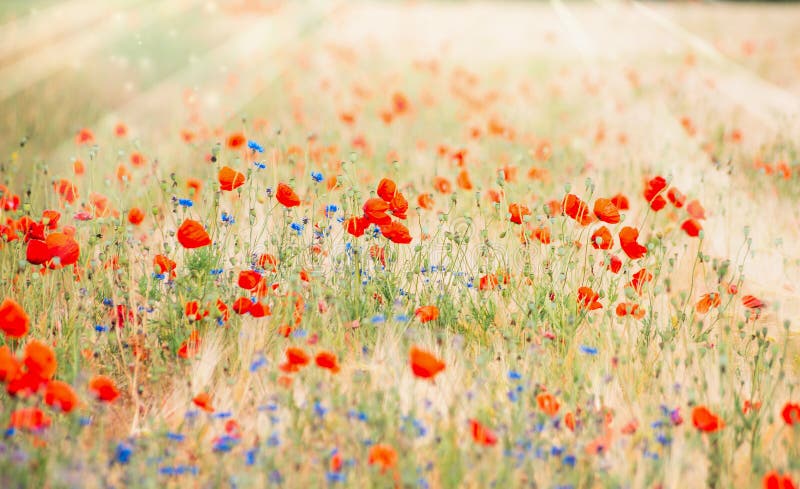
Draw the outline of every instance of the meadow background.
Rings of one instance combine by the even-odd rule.
[[[588,2],[430,2],[191,0],[6,0],[0,3],[0,274],[0,487],[659,487],[794,487],[800,475],[800,300],[800,157],[800,7],[792,4]]]

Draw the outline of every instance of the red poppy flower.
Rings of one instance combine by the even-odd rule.
[[[15,378],[16,378],[22,367],[22,362],[17,359],[12,353],[8,345],[2,345],[0,348],[0,382],[7,382]]]
[[[95,140],[93,132],[87,128],[83,128],[78,131],[75,138],[76,144],[81,145],[92,143]]]
[[[681,208],[684,204],[687,197],[677,189],[673,187],[671,187],[668,192],[667,195],[668,200],[677,208]]]
[[[80,254],[80,249],[78,244],[72,237],[60,232],[55,232],[48,235],[45,240],[50,258],[50,268],[58,268],[68,266],[76,263]]]
[[[68,180],[64,179],[60,179],[54,183],[54,188],[56,192],[62,200],[66,202],[71,204],[75,202],[79,197],[77,186]]]
[[[413,345],[410,351],[410,363],[413,374],[417,377],[425,379],[432,379],[442,371],[445,369],[445,363],[428,351],[422,350]]]
[[[229,135],[226,140],[226,146],[231,149],[239,149],[245,144],[246,140],[245,136],[241,132],[237,132]]]
[[[177,232],[177,238],[180,244],[185,248],[192,249],[206,246],[211,244],[212,242],[208,234],[202,225],[197,221],[190,219],[186,219],[181,225]]]
[[[229,309],[226,303],[218,298],[215,304],[219,313],[218,318],[225,322],[229,321],[230,314]]]
[[[540,410],[548,416],[552,417],[556,415],[560,408],[560,405],[557,399],[551,394],[547,392],[543,392],[538,394],[536,398],[537,404]]]
[[[499,286],[499,282],[497,276],[494,274],[489,274],[482,276],[479,280],[479,290],[483,291],[486,290],[492,290]]]
[[[391,223],[391,218],[387,213],[390,207],[387,202],[380,198],[371,198],[366,201],[363,207],[364,217],[368,222],[378,225],[386,225]]]
[[[493,189],[488,189],[486,192],[486,196],[489,201],[493,203],[500,203],[502,195],[501,191],[500,191]]]
[[[636,259],[643,257],[646,253],[648,249],[644,246],[640,245],[637,241],[640,232],[635,228],[631,227],[625,227],[619,232],[620,246],[629,258]]]
[[[225,165],[218,173],[218,180],[220,184],[220,189],[223,191],[231,191],[243,185],[246,179],[244,174],[233,169]]]
[[[343,459],[341,454],[337,452],[337,453],[333,454],[329,462],[329,471],[335,473],[340,472],[343,467],[344,463]]]
[[[308,354],[303,349],[296,347],[290,347],[285,350],[286,362],[279,367],[283,372],[297,372],[303,367],[309,364],[310,358]]]
[[[694,408],[692,412],[692,424],[699,430],[705,432],[715,432],[723,428],[726,424],[717,415],[713,413],[706,407],[701,405]]]
[[[760,309],[765,307],[767,305],[763,301],[752,295],[746,295],[742,297],[742,303],[746,308],[751,309]]]
[[[55,354],[52,348],[39,340],[31,340],[26,346],[23,360],[28,372],[42,379],[47,380],[52,378],[56,371],[57,366],[57,362]]]
[[[564,417],[564,422],[568,429],[573,432],[575,431],[576,423],[575,414],[572,412],[568,412]]]
[[[14,300],[10,298],[5,298],[0,306],[0,328],[8,338],[20,338],[26,335],[29,329],[30,322],[29,317],[22,307]]]
[[[140,167],[146,164],[146,157],[139,152],[134,151],[130,155],[129,159],[132,165],[136,167]]]
[[[747,414],[751,412],[759,411],[761,407],[762,403],[758,401],[745,400],[742,407],[742,413]]]
[[[701,230],[702,230],[702,226],[697,220],[693,219],[687,219],[682,223],[681,228],[688,236],[693,237],[698,237]]]
[[[518,224],[522,224],[524,217],[531,214],[530,210],[527,206],[517,203],[513,203],[509,205],[508,211],[511,215],[510,220],[513,223]]]
[[[781,416],[787,425],[800,424],[800,403],[793,403],[787,402],[784,406],[781,412]]]
[[[193,404],[203,410],[207,412],[213,413],[215,410],[212,403],[212,397],[207,393],[204,392],[200,393],[192,399]]]
[[[60,409],[63,413],[70,413],[79,402],[77,396],[71,386],[65,382],[53,380],[49,382],[45,390],[44,399],[46,405]]]
[[[590,288],[583,286],[578,289],[578,296],[577,300],[580,307],[582,308],[586,308],[590,310],[594,310],[602,308],[602,304],[598,301],[599,295]]]
[[[406,213],[408,209],[408,202],[402,193],[397,192],[393,198],[390,203],[390,210],[396,218],[401,219],[407,219]]]
[[[269,306],[264,304],[260,302],[255,302],[250,306],[249,311],[250,315],[255,318],[260,318],[271,315],[271,310]]]
[[[48,229],[53,230],[57,229],[59,220],[61,216],[60,212],[53,210],[44,210],[42,214],[42,224],[47,226]]]
[[[439,310],[437,306],[433,305],[418,307],[415,312],[415,316],[419,319],[421,323],[425,323],[436,320],[439,315]]]
[[[643,195],[644,197],[654,211],[660,211],[666,204],[666,200],[659,194],[668,186],[666,181],[662,176],[657,176],[647,181]]]
[[[701,204],[697,200],[693,200],[688,203],[686,209],[688,214],[693,218],[697,220],[701,220],[705,219],[705,211]]]
[[[369,226],[370,222],[366,218],[362,217],[350,217],[344,224],[346,231],[350,234],[357,237],[363,236],[364,232]]]
[[[186,182],[186,187],[190,190],[190,194],[194,197],[198,196],[202,190],[203,184],[202,180],[195,178],[188,178]]]
[[[392,201],[395,195],[397,188],[395,182],[390,179],[384,178],[379,182],[377,189],[377,193],[379,197],[388,203]]]
[[[120,393],[112,379],[103,375],[99,375],[90,380],[89,389],[97,398],[99,400],[103,402],[110,403],[119,397]]]
[[[30,431],[41,431],[47,428],[51,425],[51,418],[44,413],[40,408],[33,407],[18,409],[12,412],[9,419],[9,428],[20,429]]]
[[[490,430],[484,426],[478,421],[474,419],[469,419],[471,434],[474,442],[481,445],[488,446],[492,446],[496,444],[498,440],[496,435]]]
[[[622,317],[629,315],[637,319],[642,319],[645,313],[644,309],[637,304],[628,302],[619,303],[616,307],[616,312],[617,316]]]
[[[381,246],[376,245],[372,245],[369,249],[369,256],[377,260],[385,267],[386,263],[385,252],[385,248]]]
[[[459,187],[464,190],[473,190],[473,185],[470,178],[469,174],[467,170],[463,170],[457,175],[456,182]]]
[[[300,205],[300,200],[292,188],[287,185],[283,183],[279,183],[276,192],[276,199],[283,205],[288,208],[295,207]]]
[[[399,92],[395,92],[392,97],[392,106],[394,113],[399,115],[405,113],[410,109],[410,104],[407,97],[403,93]]]
[[[252,290],[257,287],[263,278],[259,273],[253,270],[244,270],[239,273],[237,282],[238,286],[246,290]]]
[[[772,471],[764,475],[763,482],[763,489],[796,489],[796,485],[789,474],[780,474],[776,471]]]
[[[276,272],[276,267],[278,263],[277,259],[271,254],[261,254],[257,261],[257,266],[262,269],[269,271]]]
[[[600,220],[607,223],[615,224],[620,222],[620,217],[619,210],[611,199],[600,198],[596,200],[594,207],[594,215]]]
[[[720,306],[721,302],[721,298],[719,294],[715,292],[711,292],[713,293],[708,293],[702,296],[695,306],[698,313],[705,314],[713,307],[715,308]]]
[[[649,282],[653,279],[653,274],[643,268],[633,274],[632,278],[628,285],[634,289],[641,296],[643,285]]]
[[[192,330],[188,338],[183,342],[179,348],[177,353],[180,358],[188,359],[195,356],[199,352],[201,345],[201,339],[198,331],[196,330]]]
[[[624,195],[620,193],[614,196],[610,199],[612,204],[619,210],[629,210],[630,209],[628,198]]]
[[[42,378],[42,377],[35,373],[20,370],[14,377],[9,379],[6,388],[7,392],[12,396],[19,396],[26,397],[38,393],[40,389],[46,385],[49,379]]]
[[[450,181],[446,178],[440,176],[436,176],[433,181],[434,187],[438,192],[444,194],[448,194],[452,192],[452,185]]]
[[[417,199],[418,206],[422,208],[429,210],[433,208],[434,203],[432,195],[428,193],[420,194]]]
[[[123,123],[118,123],[115,127],[114,132],[116,137],[124,137],[128,134],[128,130],[127,126]]]
[[[587,225],[594,221],[595,219],[590,212],[587,204],[574,194],[567,194],[563,200],[562,203],[563,212],[583,226]]]
[[[318,367],[329,370],[333,373],[337,373],[340,371],[340,367],[338,363],[338,359],[334,353],[326,351],[323,351],[318,353],[315,357],[315,362]]]
[[[176,262],[163,255],[155,255],[154,262],[154,267],[157,269],[159,274],[163,274],[170,271],[171,278],[175,276]]]
[[[45,226],[42,224],[35,221],[27,216],[22,216],[17,222],[18,229],[24,233],[24,240],[27,241],[31,239],[36,239],[41,240],[45,239]]]
[[[198,321],[209,315],[209,310],[200,310],[200,304],[196,301],[190,301],[185,304],[185,316],[192,320]]]
[[[369,449],[368,460],[369,465],[379,465],[383,474],[385,471],[396,466],[398,459],[397,452],[390,446],[385,444],[375,444]]]
[[[611,255],[609,258],[609,263],[607,269],[613,273],[617,274],[620,270],[622,265],[622,261],[615,255]]]
[[[530,235],[531,239],[535,239],[544,244],[549,244],[551,241],[551,233],[550,228],[546,226],[537,227],[532,230]]]
[[[128,215],[128,220],[131,224],[136,226],[140,225],[143,221],[145,216],[144,212],[138,207],[134,207],[129,210]]]
[[[613,237],[611,233],[606,226],[602,226],[593,233],[590,240],[592,246],[596,249],[601,249],[606,250],[610,249],[613,245]]]
[[[396,221],[389,224],[380,226],[381,233],[392,242],[399,244],[406,244],[411,243],[412,239],[407,228],[402,224]]]
[[[248,313],[253,305],[253,302],[247,297],[240,297],[234,301],[232,308],[236,313],[241,315]]]

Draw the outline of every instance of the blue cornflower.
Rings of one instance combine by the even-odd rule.
[[[171,432],[167,432],[166,437],[172,441],[181,442],[185,439],[185,435],[179,433]]]
[[[326,472],[326,478],[329,483],[345,482],[345,476],[343,473],[339,472],[335,472],[329,471],[330,472]]]
[[[253,448],[251,449],[246,451],[245,454],[246,465],[250,466],[254,465],[256,460],[256,456],[258,452],[258,448]]]
[[[224,435],[215,440],[212,451],[217,452],[228,452],[240,441],[236,438],[228,435]]]
[[[117,445],[115,450],[115,454],[114,458],[116,463],[123,464],[127,464],[130,460],[133,453],[133,449],[131,445],[122,442]]]
[[[267,361],[265,357],[262,355],[263,356],[259,356],[256,360],[253,360],[251,364],[249,369],[251,373],[255,372],[259,369],[266,365]]]
[[[252,150],[257,152],[262,153],[264,152],[264,148],[261,145],[254,141],[250,140],[249,142],[248,140],[248,148]]]

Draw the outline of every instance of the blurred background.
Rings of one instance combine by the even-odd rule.
[[[213,125],[281,103],[271,90],[288,69],[323,51],[342,57],[352,56],[352,49],[362,49],[363,61],[387,64],[439,58],[471,68],[491,69],[516,59],[519,69],[533,73],[545,66],[577,64],[590,69],[623,70],[654,63],[683,62],[687,56],[716,70],[733,70],[754,80],[766,105],[786,106],[785,94],[800,95],[800,8],[790,3],[646,3],[599,0],[592,2],[407,2],[228,0],[2,0],[0,7],[0,143],[6,149],[32,137],[46,152],[37,156],[58,163],[71,157],[74,136],[81,127],[110,128],[121,121],[131,126],[137,136],[153,143],[201,120]],[[752,89],[733,85],[731,97],[751,98]],[[319,76],[337,76],[335,68]]]

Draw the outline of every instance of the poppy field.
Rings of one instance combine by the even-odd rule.
[[[789,489],[800,483],[800,157],[800,7],[790,5],[588,3],[191,0],[8,0],[0,9],[0,488],[150,488],[173,487],[620,488],[741,487]]]

